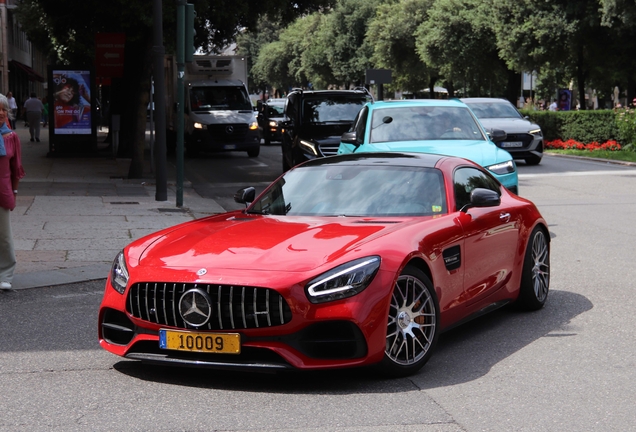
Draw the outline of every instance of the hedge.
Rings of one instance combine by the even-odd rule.
[[[550,141],[558,139],[565,141],[571,139],[583,143],[600,142],[605,142],[609,140],[614,140],[624,145],[630,144],[626,141],[627,137],[623,137],[616,123],[616,113],[611,110],[563,111],[545,111],[521,110],[522,114],[541,127],[545,141]]]

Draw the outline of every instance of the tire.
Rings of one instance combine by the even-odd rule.
[[[384,358],[379,365],[383,373],[392,377],[402,377],[410,375],[418,371],[429,360],[438,338],[440,325],[439,307],[436,294],[431,281],[421,270],[409,265],[403,271],[397,280],[392,293],[387,322],[386,346]]]
[[[248,157],[252,158],[255,157],[259,156],[260,152],[260,146],[256,147],[254,147],[247,150]]]
[[[525,254],[519,296],[516,304],[520,309],[530,311],[541,309],[544,305],[548,297],[550,276],[549,272],[550,268],[550,245],[545,232],[541,227],[535,227],[530,236]]]
[[[268,136],[264,138],[264,145],[268,146],[271,145],[271,139],[269,135]]]

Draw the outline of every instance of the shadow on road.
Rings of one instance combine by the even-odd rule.
[[[587,298],[578,294],[564,291],[551,291],[549,300],[544,309],[530,313],[520,312],[512,308],[504,308],[441,335],[436,351],[430,361],[417,375],[403,379],[386,379],[374,368],[364,368],[329,371],[296,372],[271,374],[219,371],[207,369],[166,367],[146,364],[134,361],[120,361],[114,365],[114,369],[122,373],[141,380],[190,387],[243,391],[308,394],[393,393],[440,387],[471,381],[486,375],[494,365],[542,337],[575,337],[576,333],[568,330],[568,323],[577,316],[591,309],[593,305]]]

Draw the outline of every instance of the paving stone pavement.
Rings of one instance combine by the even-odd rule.
[[[143,179],[126,179],[130,160],[113,157],[108,151],[104,132],[98,133],[98,152],[94,155],[75,155],[48,157],[49,149],[48,128],[41,128],[41,142],[30,142],[28,128],[20,121],[16,129],[22,143],[22,160],[26,175],[20,182],[17,205],[10,216],[18,266],[12,283],[14,289],[45,287],[106,278],[115,255],[127,244],[133,240],[163,228],[224,211],[216,201],[200,197],[185,179],[183,187],[183,208],[176,207],[175,167],[168,164],[168,201],[155,201],[156,188],[153,174],[147,160]]]

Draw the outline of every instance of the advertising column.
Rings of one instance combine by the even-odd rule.
[[[71,149],[75,151],[87,151],[96,149],[96,136],[91,107],[92,77],[92,70],[51,68],[49,76],[49,98],[52,102],[50,106],[50,131],[51,153],[65,149]]]

